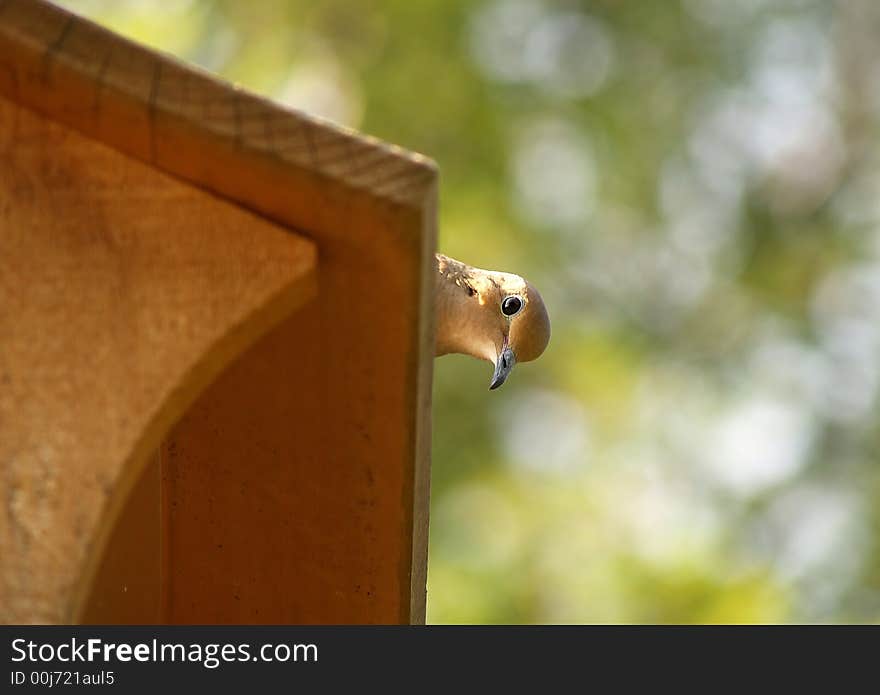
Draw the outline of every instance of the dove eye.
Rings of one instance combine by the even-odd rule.
[[[501,313],[507,317],[512,317],[521,311],[523,304],[522,299],[516,296],[508,296],[501,302]]]

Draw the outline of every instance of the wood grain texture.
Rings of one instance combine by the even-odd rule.
[[[433,339],[432,266],[436,235],[436,169],[429,160],[283,108],[128,41],[46,3],[33,0],[0,0],[0,94],[154,167],[225,198],[313,239],[320,257],[319,300],[287,319],[242,355],[195,402],[169,434],[155,459],[163,503],[162,588],[158,618],[164,621],[223,622],[419,622],[424,621]],[[100,615],[91,584],[83,587],[76,609],[80,618]],[[111,543],[104,564],[112,565],[127,544]],[[137,528],[136,520],[122,519],[120,528]]]
[[[266,330],[315,294],[315,246],[250,213],[173,179],[18,106],[0,98],[0,439],[0,475],[4,512],[0,517],[0,619],[9,622],[59,622],[70,620],[79,582],[87,582],[127,491],[166,431],[229,361]]]
[[[50,4],[37,0],[6,0],[0,3],[0,48],[4,64],[0,74],[0,90],[20,102],[51,112],[52,116],[156,166],[233,197],[247,196],[255,190],[241,181],[235,169],[209,167],[214,158],[239,157],[246,153],[288,173],[306,174],[370,193],[377,198],[420,209],[432,193],[436,177],[435,165],[425,157],[279,105],[224,82],[203,71],[133,43]]]

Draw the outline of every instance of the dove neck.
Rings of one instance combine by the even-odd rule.
[[[438,255],[438,264],[435,285],[436,329],[436,355],[455,353],[467,354],[480,359],[494,360],[494,344],[490,336],[486,335],[482,306],[471,283],[470,267],[452,259]]]

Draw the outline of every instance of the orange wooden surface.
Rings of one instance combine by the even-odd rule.
[[[142,161],[251,210],[316,242],[319,258],[318,299],[288,318],[244,353],[197,400],[168,435],[155,460],[162,480],[159,619],[168,621],[225,622],[418,622],[424,619],[430,431],[430,388],[433,350],[432,267],[435,238],[436,171],[428,160],[284,109],[126,41],[50,5],[34,0],[0,1],[0,94]],[[96,553],[91,564],[107,569],[80,587],[73,615],[87,619],[135,608],[123,597],[115,608],[95,592],[105,578],[114,586],[138,563],[124,558],[127,539],[138,535],[140,515],[131,510],[132,518],[121,517],[104,556]],[[54,610],[15,613],[22,620],[59,620]],[[54,166],[50,159],[26,174],[39,179]],[[138,202],[162,218],[165,210],[143,195]]]
[[[246,211],[172,179],[0,97],[0,380],[0,475],[5,513],[0,515],[0,610],[5,621],[50,622],[70,620],[80,581],[88,581],[95,558],[136,476],[171,424],[227,363],[259,335],[315,294],[315,255],[313,245]]]
[[[157,450],[149,458],[145,468],[134,483],[133,487],[112,527],[105,547],[99,555],[92,582],[87,588],[88,594],[76,617],[77,621],[92,624],[149,624],[163,622],[163,577],[168,565],[163,560],[164,515],[161,500],[161,472]]]

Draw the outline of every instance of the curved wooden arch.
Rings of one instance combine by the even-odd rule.
[[[3,236],[0,257],[0,350],[5,386],[0,394],[2,485],[7,494],[3,528],[3,618],[13,622],[66,622],[76,618],[76,597],[88,585],[116,517],[148,458],[197,396],[228,364],[266,331],[315,295],[315,246],[240,208],[183,184],[32,113],[0,99],[0,146],[6,166],[0,167]],[[53,170],[50,182],[35,176],[49,161]]]

